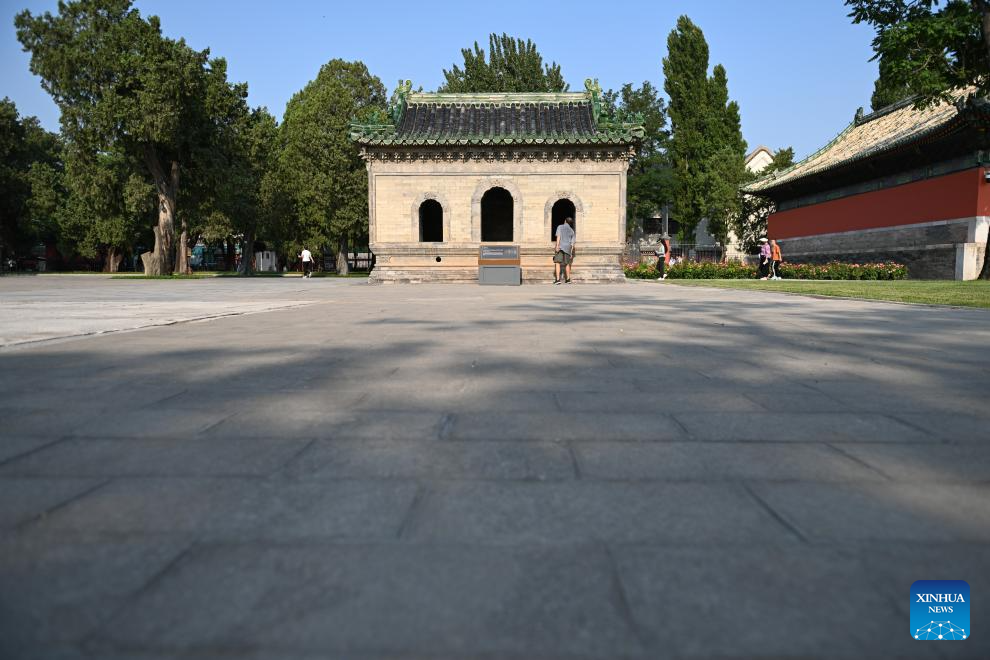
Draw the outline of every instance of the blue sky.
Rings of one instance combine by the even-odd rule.
[[[832,138],[851,120],[858,106],[868,106],[877,67],[870,61],[872,29],[851,24],[842,0],[693,0],[613,3],[504,0],[486,3],[377,0],[372,4],[353,2],[342,4],[304,0],[259,1],[181,0],[139,0],[136,4],[143,14],[160,15],[165,33],[228,59],[230,79],[249,83],[251,105],[265,105],[279,118],[288,99],[313,78],[321,65],[332,58],[361,59],[391,90],[401,76],[430,91],[442,82],[442,70],[461,60],[460,49],[494,32],[534,39],[545,59],[558,61],[572,89],[582,90],[585,77],[598,77],[604,89],[647,80],[662,86],[661,61],[666,52],[666,38],[680,14],[686,14],[703,29],[710,46],[711,64],[722,63],[728,71],[731,97],[740,103],[744,135],[750,146],[794,146],[799,156],[807,155]],[[0,0],[0,95],[13,98],[21,114],[37,115],[46,127],[57,130],[58,110],[28,70],[29,58],[21,50],[13,28],[13,15],[25,8],[34,12],[55,11],[57,0]]]

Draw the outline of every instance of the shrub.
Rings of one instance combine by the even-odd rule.
[[[810,280],[902,280],[907,279],[907,266],[893,262],[860,264],[852,264],[840,262],[830,262],[823,264],[802,264],[782,263],[780,269],[780,275],[785,279]],[[754,279],[758,277],[758,268],[754,265],[749,265],[738,262],[716,263],[710,262],[681,262],[665,269],[669,279]],[[656,279],[659,275],[655,265],[651,263],[628,263],[623,265],[626,277],[634,279]]]

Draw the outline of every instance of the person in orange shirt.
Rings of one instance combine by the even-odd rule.
[[[771,253],[770,258],[771,263],[770,274],[770,279],[775,280],[780,280],[779,271],[780,265],[782,260],[780,247],[775,240],[771,239],[770,242]]]

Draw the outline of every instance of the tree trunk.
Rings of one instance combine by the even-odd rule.
[[[224,240],[224,253],[225,257],[224,262],[225,262],[224,269],[226,271],[231,271],[235,270],[235,246],[233,240],[229,237]]]
[[[238,270],[240,275],[251,275],[254,270],[254,266],[253,262],[254,256],[254,231],[247,231],[243,236],[241,246],[241,259]]]
[[[179,181],[179,165],[177,161],[171,161],[170,171],[166,173],[157,154],[151,144],[145,147],[145,161],[152,175],[158,199],[159,213],[157,225],[153,228],[155,239],[153,251],[141,254],[146,276],[170,275],[172,270],[174,251],[174,222]]]
[[[176,253],[174,272],[176,274],[186,275],[191,274],[191,269],[189,265],[188,254],[188,234],[186,230],[180,232]]]
[[[336,261],[336,266],[337,274],[341,276],[347,276],[350,270],[348,258],[348,240],[345,235],[338,240],[338,249]]]
[[[108,246],[103,268],[103,272],[108,273],[115,273],[119,272],[119,267],[123,257],[122,250],[115,246]]]
[[[183,221],[176,252],[174,271],[175,274],[188,275],[192,273],[189,263],[188,255],[189,251],[188,246],[188,231],[185,219]]]

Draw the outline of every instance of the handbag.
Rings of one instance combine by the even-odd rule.
[[[558,250],[555,254],[553,258],[553,263],[564,264],[564,253],[562,250]]]

